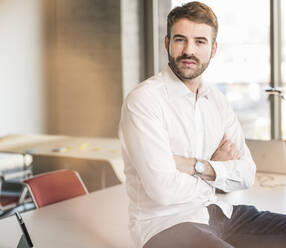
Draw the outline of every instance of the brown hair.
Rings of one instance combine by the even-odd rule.
[[[174,8],[169,14],[167,18],[167,35],[170,40],[171,30],[171,28],[175,22],[182,18],[186,18],[197,23],[201,23],[206,24],[212,27],[213,29],[213,43],[216,39],[218,30],[218,23],[216,15],[214,13],[211,8],[204,4],[200,2],[194,1],[195,2],[190,2],[183,5],[184,6]]]

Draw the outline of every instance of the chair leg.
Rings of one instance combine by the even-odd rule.
[[[25,198],[28,191],[27,187],[25,186],[23,189],[23,190],[19,199],[19,204],[25,203],[24,202]]]

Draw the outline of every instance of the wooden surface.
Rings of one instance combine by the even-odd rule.
[[[33,170],[35,174],[43,173],[48,171],[65,168],[66,169],[73,169],[79,171],[79,172],[87,186],[89,191],[93,191],[125,181],[125,176],[123,172],[124,165],[122,160],[120,144],[119,140],[114,138],[91,138],[53,135],[40,135],[16,134],[0,138],[0,151],[5,152],[11,152],[28,153],[34,156],[34,165]]]
[[[75,137],[71,136],[49,135],[28,135],[14,134],[16,135],[11,135],[0,138],[0,150],[3,151],[24,153],[28,153],[40,155],[45,155],[63,157],[69,157],[89,159],[108,160],[117,159],[121,157],[120,144],[119,140],[114,138],[97,138]]]

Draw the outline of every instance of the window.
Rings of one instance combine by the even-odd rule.
[[[239,1],[219,0],[201,0],[213,9],[217,16],[219,24],[218,41],[218,50],[216,55],[210,64],[204,75],[204,80],[217,86],[226,96],[232,105],[239,119],[247,139],[270,139],[271,134],[270,131],[271,120],[270,113],[270,104],[268,96],[265,92],[265,88],[269,87],[270,83],[270,4],[269,0],[243,0]],[[172,0],[170,9],[176,6],[179,6],[188,1],[178,0]],[[286,60],[286,49],[284,49],[284,65]],[[163,44],[162,35],[160,35],[160,44]],[[166,22],[166,18],[164,17],[160,22]],[[166,57],[159,58],[166,62]],[[161,60],[159,65],[163,64]],[[284,10],[286,5],[284,2]]]
[[[282,74],[282,81],[284,88],[284,94],[285,98],[284,102],[282,99],[282,137],[285,141],[286,137],[286,1],[281,1],[281,14],[282,12],[281,20],[282,40],[282,64],[281,68]]]

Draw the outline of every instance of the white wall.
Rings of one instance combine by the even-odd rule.
[[[44,85],[42,71],[42,56],[41,4],[41,0],[0,0],[0,135],[11,133],[43,133],[45,129]]]
[[[145,78],[144,57],[143,58],[144,48],[144,43],[143,20],[142,12],[143,5],[141,0],[121,0],[121,44],[122,66],[123,87],[122,88],[124,97]]]

